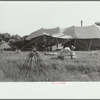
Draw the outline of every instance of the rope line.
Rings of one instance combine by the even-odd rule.
[[[39,37],[37,38],[33,41],[29,43],[21,48],[19,49],[21,50],[32,43],[33,43],[40,38],[42,37]]]

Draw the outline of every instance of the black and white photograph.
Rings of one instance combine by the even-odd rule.
[[[63,82],[100,82],[100,1],[62,1],[64,2],[58,1],[59,2],[53,1],[16,1],[17,2],[9,1],[0,1],[0,82],[52,82],[52,84],[66,84]],[[61,83],[54,83],[59,82]]]

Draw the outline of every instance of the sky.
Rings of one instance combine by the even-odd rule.
[[[61,28],[66,28],[72,26],[72,25],[77,26],[81,26],[81,20],[83,20],[83,26],[87,26],[92,25],[96,22],[100,22],[100,1],[0,1],[0,33],[8,32],[9,33],[12,35],[15,34],[17,34],[21,36],[29,35],[31,33],[43,27],[44,28],[54,28],[59,26]]]

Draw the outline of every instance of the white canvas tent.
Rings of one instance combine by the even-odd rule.
[[[50,29],[48,29],[42,28],[36,31],[31,33],[26,39],[27,40],[32,41],[30,42],[34,41],[33,42],[38,44],[39,46],[44,44],[50,46],[55,46],[56,48],[57,49],[59,45],[60,44],[66,40],[67,39],[72,38],[73,37],[63,34],[60,28],[58,27]]]
[[[36,31],[31,33],[26,39],[27,40],[32,40],[30,39],[35,38],[41,36],[47,35],[48,36],[53,36],[51,35],[59,33],[60,29],[59,27],[55,27],[57,28],[47,29],[42,28]]]
[[[65,29],[63,33],[66,35],[73,37],[75,40],[74,44],[77,50],[85,50],[96,49],[100,49],[100,27],[96,25],[93,25],[89,26],[80,27],[72,26]]]
[[[8,43],[5,42],[0,45],[0,50],[6,49],[10,49],[11,48],[8,44]]]

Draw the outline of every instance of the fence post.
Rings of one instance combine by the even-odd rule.
[[[73,60],[73,58],[72,51],[70,52],[71,60]]]

